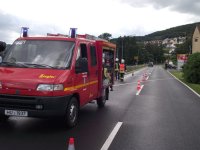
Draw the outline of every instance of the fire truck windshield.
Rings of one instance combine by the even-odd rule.
[[[62,69],[69,68],[71,63],[72,56],[75,43],[73,42],[68,41],[38,40],[16,40],[7,52],[5,56],[1,65],[20,67],[24,67],[43,68],[49,68]]]

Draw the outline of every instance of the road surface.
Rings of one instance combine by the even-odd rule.
[[[60,121],[31,118],[24,118],[12,117],[5,123],[0,123],[0,150],[11,150],[15,149],[26,150],[67,150],[67,144],[70,137],[75,137],[75,150],[100,150],[107,141],[110,134],[118,123],[121,122],[122,124],[112,142],[109,146],[109,150],[196,150],[200,149],[200,98],[197,96],[186,87],[176,80],[165,70],[159,66],[153,66],[155,67],[146,68],[136,72],[133,77],[131,74],[126,76],[125,82],[116,82],[114,89],[110,94],[110,99],[107,103],[105,108],[99,110],[94,102],[83,107],[80,111],[79,123],[74,129],[67,129]],[[137,96],[137,84],[138,80],[142,80],[144,74],[149,75],[148,81],[147,79],[140,83],[145,86]]]

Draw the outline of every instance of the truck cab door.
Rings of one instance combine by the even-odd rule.
[[[90,100],[96,99],[98,94],[98,67],[97,54],[96,47],[94,43],[90,43],[89,46],[89,65],[88,63],[89,67],[89,72],[90,76],[89,74],[90,86],[90,91],[89,96]]]
[[[75,76],[74,85],[78,91],[80,95],[80,101],[81,105],[86,104],[89,100],[89,95],[90,91],[89,84],[89,80],[88,63],[88,52],[87,45],[83,43],[80,43],[78,47],[76,59],[75,70]],[[84,61],[84,65],[83,63]]]

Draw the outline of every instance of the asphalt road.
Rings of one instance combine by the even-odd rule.
[[[113,129],[118,122],[122,122],[122,125],[110,146],[109,150],[182,150],[196,150],[200,149],[200,98],[198,97],[175,79],[165,70],[158,66],[151,68],[146,68],[137,72],[132,76],[131,74],[127,75],[124,83],[116,82],[114,89],[110,94],[110,99],[107,103],[105,108],[101,109],[98,109],[95,103],[89,104],[80,110],[79,124],[75,128],[71,129],[66,129],[62,122],[54,120],[47,120],[32,118],[24,118],[12,117],[5,123],[0,123],[0,150],[11,150],[15,149],[26,150],[67,150],[67,144],[70,137],[75,137],[75,150],[100,150]],[[137,87],[137,81],[142,79],[144,72],[150,75],[148,80],[141,83],[144,86],[140,94],[136,97]]]

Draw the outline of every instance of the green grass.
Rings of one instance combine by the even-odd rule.
[[[195,84],[189,83],[185,81],[183,76],[183,72],[179,71],[172,71],[170,72],[180,80],[186,84],[199,94],[200,94],[200,84]]]

